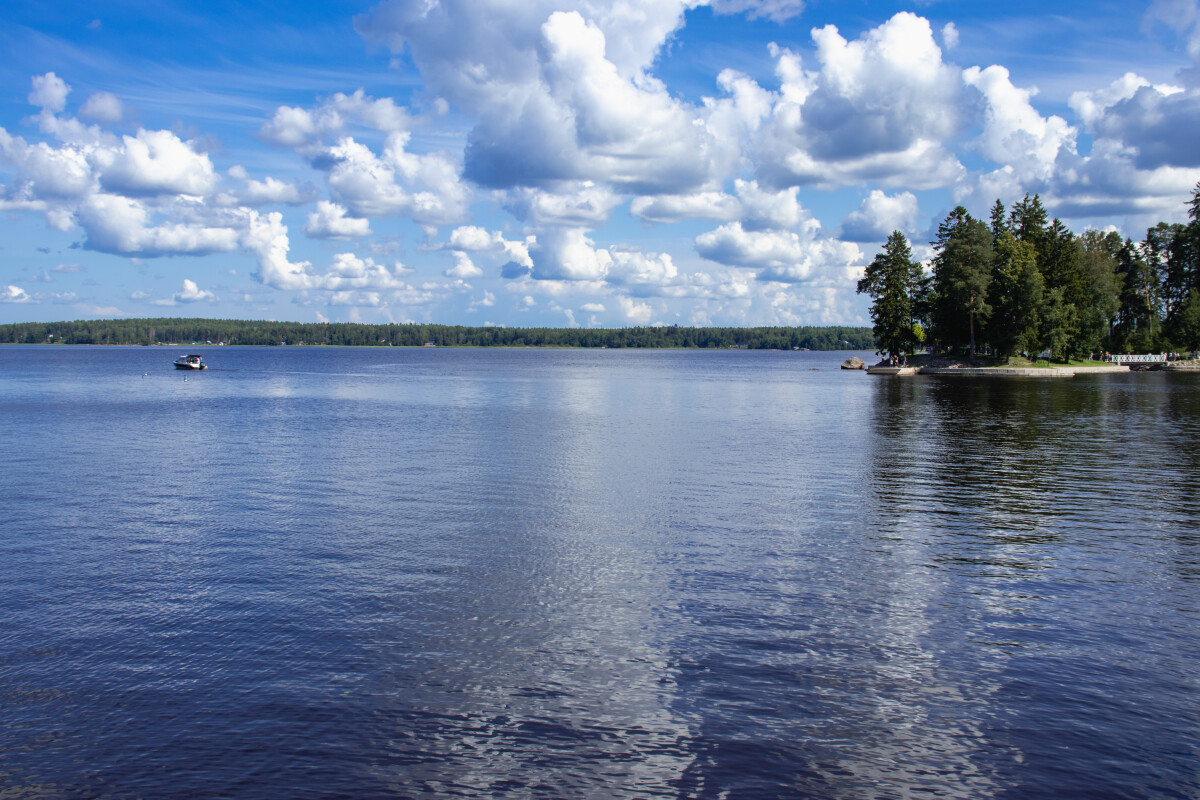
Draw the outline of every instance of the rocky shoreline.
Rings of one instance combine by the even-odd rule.
[[[1009,366],[982,366],[965,360],[942,357],[932,357],[917,365],[895,366],[883,362],[864,368],[868,374],[881,375],[910,376],[917,374],[959,377],[1002,377],[1063,378],[1090,374],[1123,373],[1134,371],[1200,371],[1200,361],[1180,361],[1163,364],[1130,365],[1124,364],[1110,364],[1090,366],[1035,367]],[[844,369],[857,368],[844,365]]]

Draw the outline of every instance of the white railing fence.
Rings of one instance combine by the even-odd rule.
[[[1168,361],[1166,352],[1158,354],[1113,354],[1105,356],[1105,361],[1117,364],[1144,363],[1164,363]]]

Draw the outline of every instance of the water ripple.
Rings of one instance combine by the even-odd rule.
[[[845,354],[283,349],[223,348],[205,357],[214,368],[186,383],[161,368],[158,348],[0,348],[0,497],[0,708],[0,797],[399,797],[628,798],[1197,797],[1200,632],[1200,383],[1193,376],[1121,375],[1054,381],[879,380],[835,369]]]

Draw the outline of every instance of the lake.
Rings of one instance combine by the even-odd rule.
[[[850,353],[569,350],[4,346],[0,357],[0,798],[617,798],[1200,797],[1200,374],[1141,373],[1048,380],[885,378],[837,369]],[[173,371],[170,362],[182,352],[203,352],[207,372]]]

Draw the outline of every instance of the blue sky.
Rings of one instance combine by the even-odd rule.
[[[906,233],[921,258],[939,221],[956,203],[983,217],[996,198],[1008,204],[1034,192],[1073,229],[1114,227],[1137,240],[1158,220],[1180,221],[1200,174],[1200,4],[1195,0],[1124,3],[830,2],[826,0],[526,0],[402,0],[276,4],[193,2],[25,3],[7,3],[0,51],[0,322],[127,316],[167,316],[527,326],[865,324],[867,302],[854,294],[855,281],[892,229]]]

